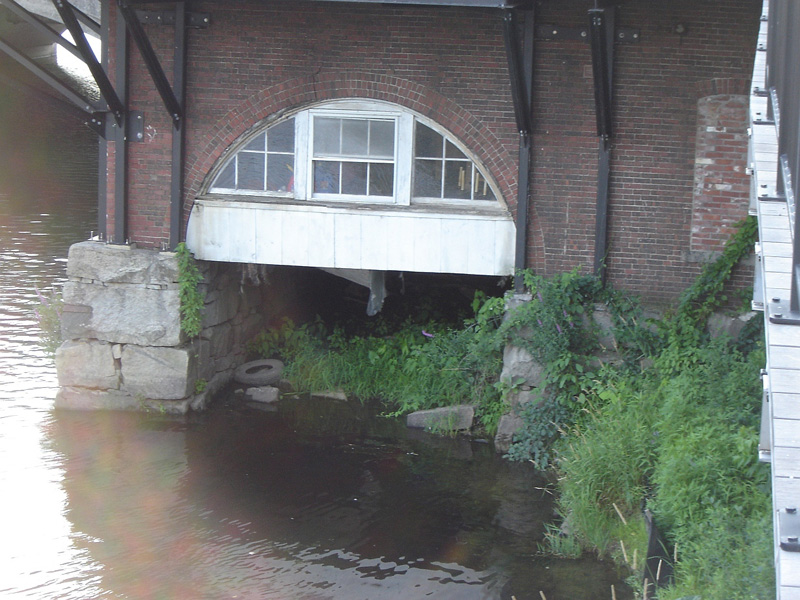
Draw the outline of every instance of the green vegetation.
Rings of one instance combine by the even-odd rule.
[[[646,543],[642,507],[649,507],[672,549],[676,583],[657,594],[661,600],[698,596],[705,600],[774,598],[774,574],[771,561],[772,541],[768,467],[759,464],[757,448],[760,401],[759,369],[764,363],[758,315],[736,340],[710,340],[704,330],[709,314],[728,300],[720,292],[733,267],[751,246],[756,231],[750,219],[743,224],[718,261],[710,265],[681,298],[676,311],[654,326],[655,337],[634,333],[628,340],[647,340],[644,345],[631,342],[631,348],[653,363],[648,369],[625,367],[608,369],[581,383],[585,409],[563,426],[567,433],[556,442],[560,514],[565,522],[561,532],[550,532],[546,540],[556,553],[568,548],[610,556],[630,569],[633,587],[641,590]]]
[[[46,297],[37,287],[36,292],[40,303],[34,309],[34,314],[37,320],[40,330],[40,344],[49,356],[55,356],[56,351],[63,341],[61,330],[61,315],[63,307],[63,300],[60,293],[53,290]]]
[[[525,349],[545,367],[537,398],[520,408],[524,426],[513,442],[507,457],[552,470],[558,478],[560,526],[551,525],[545,533],[545,550],[563,557],[588,551],[612,558],[628,569],[633,587],[640,588],[647,543],[643,508],[648,507],[669,544],[676,584],[657,593],[662,600],[700,595],[704,600],[774,597],[774,576],[771,563],[771,517],[767,467],[756,461],[760,400],[759,369],[764,363],[759,316],[746,326],[738,340],[710,340],[705,325],[710,313],[732,303],[722,292],[733,268],[752,247],[756,231],[754,219],[744,221],[721,255],[681,297],[675,309],[659,321],[645,319],[637,303],[619,293],[601,288],[597,279],[570,272],[547,280],[528,272],[523,276],[532,300],[506,313],[504,299],[475,295],[474,316],[457,329],[433,320],[389,324],[378,319],[364,335],[347,337],[341,327],[328,332],[320,321],[299,326],[288,320],[258,337],[253,348],[265,357],[281,357],[288,363],[284,373],[298,390],[342,389],[358,398],[381,398],[391,415],[451,404],[474,403],[481,425],[491,434],[520,382],[499,381],[503,348],[510,343]],[[613,342],[604,337],[592,315],[598,302],[607,307],[612,322]]]
[[[190,337],[196,337],[201,332],[201,311],[204,305],[204,298],[199,288],[203,278],[199,271],[191,253],[183,242],[177,244],[176,251],[179,272],[178,276],[181,320],[181,330]]]

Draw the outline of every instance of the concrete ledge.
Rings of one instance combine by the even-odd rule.
[[[54,406],[59,409],[94,411],[95,410],[110,410],[148,412],[156,412],[168,414],[185,414],[190,410],[191,398],[187,398],[179,400],[155,400],[139,397],[111,390],[94,390],[72,387],[62,387],[57,394]]]

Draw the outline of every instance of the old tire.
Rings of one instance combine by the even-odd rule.
[[[273,359],[266,359],[248,362],[237,368],[234,373],[234,380],[239,383],[250,386],[263,386],[270,385],[279,381],[284,367],[281,361]]]

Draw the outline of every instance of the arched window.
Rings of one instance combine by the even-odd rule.
[[[336,101],[304,110],[278,121],[243,141],[213,178],[209,193],[223,195],[255,195],[267,198],[397,205],[436,204],[457,207],[500,207],[496,190],[486,171],[459,141],[431,121],[397,106],[382,102]]]

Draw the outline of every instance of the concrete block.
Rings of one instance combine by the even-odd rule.
[[[104,286],[68,281],[63,288],[64,304],[80,307],[89,307],[84,311],[70,311],[79,316],[74,319],[69,318],[62,320],[62,332],[67,339],[94,338],[103,341],[144,346],[178,346],[182,340],[182,333],[180,329],[180,304],[178,289],[155,290],[131,285],[114,285]]]
[[[126,345],[121,359],[122,371],[122,380],[121,389],[129,394],[146,398],[171,400],[185,398],[193,392],[195,380],[197,350],[193,347],[176,348],[144,347]]]
[[[120,376],[116,369],[112,346],[107,343],[87,341],[67,341],[58,348],[55,355],[55,361],[59,386],[74,386],[99,389],[118,389],[120,384]]]
[[[176,284],[178,280],[178,265],[175,253],[138,249],[128,246],[107,244],[87,241],[74,244],[69,249],[67,269],[67,276],[71,279],[79,279],[92,280],[104,283],[124,283],[148,285],[167,285]]]

